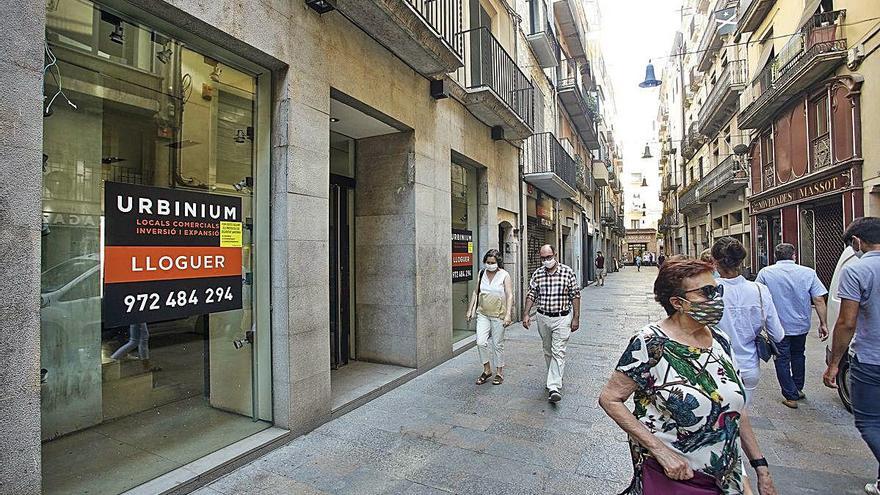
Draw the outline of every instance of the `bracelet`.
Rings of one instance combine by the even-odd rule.
[[[767,460],[763,457],[755,459],[749,461],[751,466],[755,469],[759,468],[760,467],[769,467]]]

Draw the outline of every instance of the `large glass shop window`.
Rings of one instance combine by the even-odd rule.
[[[177,41],[83,0],[48,1],[44,132],[41,312],[41,391],[44,493],[120,493],[269,427],[271,402],[267,375],[261,373],[270,356],[257,350],[256,337],[268,340],[268,328],[256,330],[254,281],[267,276],[254,263],[254,224],[254,209],[256,77],[186,47]]]

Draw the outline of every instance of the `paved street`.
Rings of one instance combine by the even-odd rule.
[[[537,334],[518,325],[508,332],[506,380],[502,386],[472,384],[480,370],[475,349],[469,351],[385,395],[195,492],[200,495],[309,493],[482,494],[613,494],[623,489],[630,478],[631,468],[624,435],[597,406],[598,394],[631,333],[662,314],[650,291],[656,268],[628,269],[610,275],[606,286],[585,288],[582,325],[569,344],[564,400],[554,407],[545,400],[543,359]],[[812,337],[809,342],[807,399],[797,411],[782,407],[772,367],[766,365],[752,419],[781,494],[857,494],[875,472],[874,462],[834,392],[820,385],[825,345]]]

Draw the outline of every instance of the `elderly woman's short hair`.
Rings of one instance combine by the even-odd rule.
[[[682,285],[685,279],[695,277],[704,273],[711,273],[715,270],[713,265],[700,260],[688,259],[681,260],[676,258],[675,260],[666,261],[660,268],[654,287],[655,300],[662,305],[668,316],[672,316],[676,311],[669,299],[673,297],[682,297],[683,294]]]

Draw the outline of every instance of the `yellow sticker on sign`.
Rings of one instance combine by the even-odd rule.
[[[473,242],[468,242],[468,253],[473,253]]]
[[[242,222],[230,222],[220,221],[220,247],[242,247]]]

